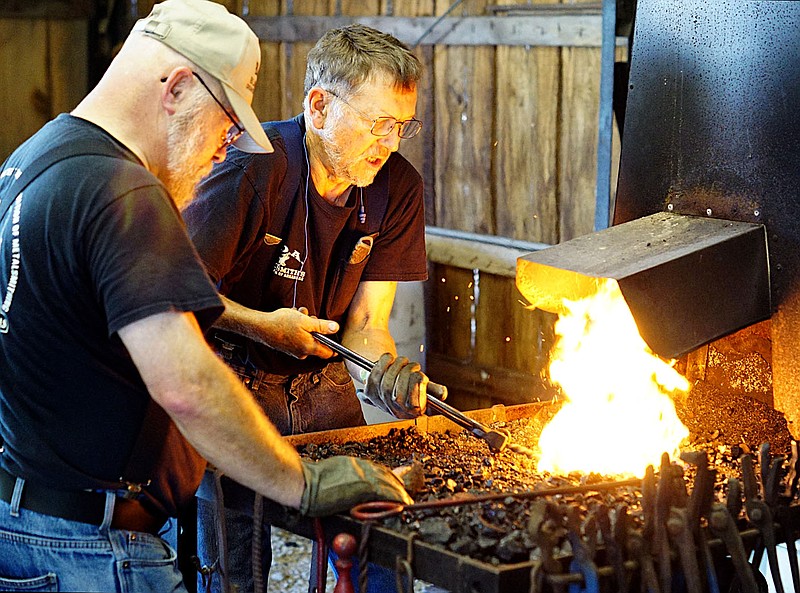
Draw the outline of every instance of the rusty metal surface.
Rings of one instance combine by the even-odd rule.
[[[519,258],[517,268],[517,286],[531,304],[545,310],[558,313],[563,311],[562,298],[573,300],[595,293],[602,278],[617,282],[638,326],[642,338],[656,353],[669,358],[675,358],[717,338],[770,317],[769,273],[765,232],[762,225],[667,213],[658,213],[566,242]]]
[[[800,206],[796,198],[800,182],[800,122],[796,116],[800,101],[800,61],[800,2],[721,0],[677,0],[667,3],[651,0],[638,2],[614,224],[672,208],[674,212],[767,224],[771,240],[791,237],[797,244]],[[775,264],[782,254],[771,253]]]

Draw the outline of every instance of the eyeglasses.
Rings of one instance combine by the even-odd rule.
[[[399,125],[399,137],[403,139],[413,138],[421,131],[422,123],[420,120],[413,118],[406,120],[400,121],[393,117],[383,116],[373,118],[356,108],[345,99],[326,89],[329,94],[340,100],[344,103],[364,119],[373,122],[370,131],[375,136],[383,137],[391,134],[395,127]]]
[[[222,110],[231,122],[232,126],[227,132],[220,148],[230,146],[240,138],[245,131],[245,130],[235,119],[223,104],[214,94],[197,72],[192,71],[193,74]],[[165,77],[161,79],[162,83],[166,82],[167,78]]]
[[[222,145],[226,147],[231,145],[242,136],[245,130],[234,118],[228,110],[219,99],[218,99],[199,75],[193,71],[192,73],[198,80],[201,84],[208,92],[214,100],[224,112],[233,125],[227,132]]]

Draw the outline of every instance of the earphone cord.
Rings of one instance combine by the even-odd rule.
[[[297,292],[298,278],[302,275],[308,255],[308,232],[309,210],[309,194],[310,172],[310,164],[306,142],[306,136],[304,132],[303,139],[303,146],[307,171],[304,196],[305,217],[304,222],[304,252],[300,267],[299,273],[294,282],[292,307],[297,309]]]

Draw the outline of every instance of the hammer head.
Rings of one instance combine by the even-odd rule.
[[[509,439],[509,434],[503,430],[492,429],[484,434],[481,438],[485,440],[492,451],[497,452],[502,451],[505,447]]]

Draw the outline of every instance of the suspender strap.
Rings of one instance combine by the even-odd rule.
[[[272,124],[283,138],[287,153],[288,166],[286,175],[280,187],[280,202],[277,208],[273,209],[268,228],[269,233],[280,237],[284,237],[284,228],[289,216],[293,209],[295,198],[300,185],[303,168],[300,164],[305,162],[304,133],[300,125],[300,118],[304,117],[300,115],[289,120],[277,122]]]

